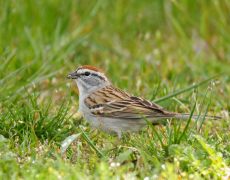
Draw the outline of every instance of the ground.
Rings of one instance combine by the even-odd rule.
[[[126,1],[118,0],[113,2],[102,0],[94,1],[86,0],[60,1],[48,0],[32,1],[0,0],[0,179],[109,179],[128,179],[132,178],[155,179],[228,179],[230,175],[230,125],[229,120],[230,100],[230,33],[230,1],[226,0],[221,1],[197,0],[172,1],[154,0],[140,1],[134,0]],[[150,124],[140,132],[135,134],[124,134],[121,139],[111,135],[93,129],[77,114],[78,104],[78,92],[74,83],[66,78],[67,74],[84,64],[94,65],[102,69],[116,86],[131,93],[158,103],[170,111],[221,116],[222,120],[204,120],[203,115],[197,120],[180,121],[176,119],[168,122],[161,126],[154,126]],[[65,153],[61,153],[61,143],[68,137],[74,134],[78,137],[67,149]]]

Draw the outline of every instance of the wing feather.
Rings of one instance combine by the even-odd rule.
[[[129,95],[129,94],[119,89],[115,88],[111,86],[107,86],[107,87],[93,93],[85,99],[85,103],[90,110],[91,110],[92,114],[99,116],[115,118],[130,119],[152,118],[163,117],[173,117],[175,114],[164,110],[162,107],[156,104],[141,98]]]

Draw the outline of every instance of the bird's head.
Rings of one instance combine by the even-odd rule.
[[[110,82],[104,74],[104,73],[95,67],[93,66],[86,65],[78,67],[74,72],[73,72],[68,75],[67,78],[72,79],[74,79],[76,82],[80,93],[85,93],[87,94],[101,88],[106,86],[110,84]]]

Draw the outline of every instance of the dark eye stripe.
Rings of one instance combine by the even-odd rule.
[[[88,72],[83,72],[85,73],[82,73],[79,75],[84,76],[88,76],[92,73]]]
[[[105,78],[101,76],[99,76],[99,75],[95,73],[86,72],[79,75],[86,76],[87,76],[91,75],[96,77],[102,80],[105,80]]]
[[[105,80],[105,78],[100,76],[99,75],[95,73],[91,73],[91,75],[99,78],[103,80]]]

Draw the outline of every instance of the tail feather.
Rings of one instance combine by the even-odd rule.
[[[175,116],[173,117],[180,119],[185,120],[189,119],[191,115],[189,114],[175,114]],[[205,115],[205,119],[206,118],[208,119],[215,120],[222,119],[222,117],[218,116],[213,116]],[[203,118],[204,116],[204,115],[192,115],[192,119]]]
[[[185,113],[181,114],[177,113],[178,114],[172,113],[170,114],[169,114],[166,116],[157,117],[157,119],[155,116],[155,118],[151,120],[151,123],[154,125],[164,124],[166,122],[165,119],[176,118],[176,119],[187,120],[189,119],[191,115],[189,114],[183,114]],[[207,119],[215,120],[222,119],[222,117],[218,116],[213,116],[205,115],[205,117]],[[204,115],[192,115],[192,119],[195,120],[198,118],[203,118],[204,116]]]

